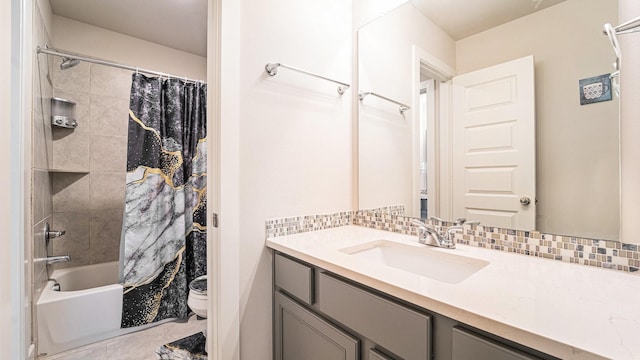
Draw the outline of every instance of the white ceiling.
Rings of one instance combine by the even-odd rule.
[[[206,57],[207,13],[207,0],[50,0],[51,7],[54,14],[152,42],[201,56]]]
[[[207,9],[207,0],[49,0],[54,14],[100,27],[194,54],[206,57]],[[456,40],[463,38],[559,3],[565,0],[410,0],[418,9]]]
[[[410,0],[414,5],[426,16],[451,36],[455,41],[529,14],[550,7],[566,0]]]

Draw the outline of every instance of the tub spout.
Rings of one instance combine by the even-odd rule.
[[[71,260],[69,256],[67,255],[63,255],[61,256],[50,256],[46,258],[46,263],[48,264],[52,264],[62,262],[70,262]]]

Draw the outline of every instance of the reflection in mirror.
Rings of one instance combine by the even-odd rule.
[[[493,24],[470,24],[473,13],[486,20],[493,10],[502,10],[514,1],[483,0],[477,11],[469,8],[469,2],[454,8],[461,1],[411,0],[358,30],[359,90],[371,91],[410,106],[410,110],[400,113],[396,104],[378,99],[361,100],[359,110],[359,207],[365,209],[396,205],[404,205],[407,216],[424,217],[436,216],[448,220],[463,217],[494,226],[582,237],[617,240],[619,235],[619,99],[581,105],[579,80],[611,73],[613,56],[606,36],[601,35],[603,23],[617,23],[617,1],[580,0],[525,2],[525,11],[508,7],[509,19],[497,15]],[[508,75],[474,83],[462,91],[460,85],[477,74],[532,56],[531,121],[529,134],[533,145],[522,148],[524,142],[514,136],[520,125],[510,125],[513,119],[500,109],[492,126],[501,130],[493,133],[479,131],[476,115],[488,116],[489,104],[510,103],[527,95],[527,90],[519,90],[520,77],[504,82]],[[517,147],[528,153],[533,171],[524,181],[531,187],[527,190],[515,180],[522,171],[521,163],[492,167],[470,164],[459,156],[487,154],[497,149],[507,154]],[[458,199],[471,196],[490,197],[510,210],[487,207],[476,203],[460,205]],[[460,114],[472,102],[477,105],[471,116],[472,125],[461,123]],[[531,222],[520,221],[515,214],[525,209]],[[612,91],[604,84],[603,92]],[[476,98],[465,97],[475,92]]]

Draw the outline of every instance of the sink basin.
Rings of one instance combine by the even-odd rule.
[[[339,250],[356,258],[402,270],[426,277],[431,279],[453,284],[461,282],[488,265],[488,261],[468,257],[455,254],[455,249],[444,250],[428,246],[418,247],[386,240],[378,240]]]

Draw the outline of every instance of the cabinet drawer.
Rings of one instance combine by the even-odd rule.
[[[430,317],[378,296],[370,292],[340,280],[326,273],[319,274],[318,306],[321,311],[354,331],[359,333],[394,354],[406,360],[426,360],[431,358],[431,321]]]
[[[517,350],[489,339],[480,336],[460,328],[453,327],[453,339],[452,360],[466,360],[470,359],[479,360],[538,360],[541,358],[526,354]]]
[[[275,256],[275,285],[279,287],[284,291],[303,302],[307,304],[312,305],[314,301],[313,296],[313,268],[288,258],[276,253]]]

